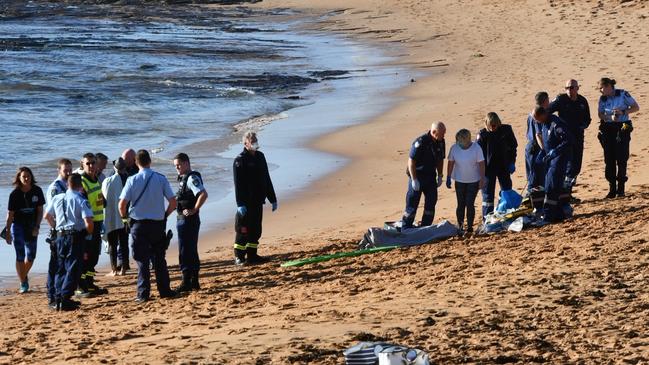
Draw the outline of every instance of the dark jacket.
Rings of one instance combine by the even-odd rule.
[[[277,200],[264,154],[257,150],[254,155],[248,152],[244,149],[234,160],[233,168],[235,189],[235,194],[237,206],[242,206],[263,205],[266,199],[275,204]]]
[[[506,170],[511,163],[515,163],[517,152],[517,141],[510,125],[503,124],[495,131],[491,132],[484,128],[479,131],[477,142],[481,147],[484,154],[486,166],[486,172],[496,172]]]

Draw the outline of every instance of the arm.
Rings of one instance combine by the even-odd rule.
[[[485,175],[486,165],[484,160],[483,160],[478,163],[480,174],[479,188],[482,189],[484,188],[485,184]]]
[[[584,97],[585,113],[585,118],[583,122],[582,128],[586,130],[589,126],[591,122],[591,115],[589,105],[587,101]]]
[[[55,217],[51,214],[48,212],[46,212],[44,216],[45,219],[48,223],[51,228],[56,228],[56,224]]]
[[[177,202],[175,197],[168,197],[167,199],[169,204],[165,212],[165,219],[176,210],[177,204]]]
[[[273,204],[277,203],[277,199],[272,182],[269,172],[265,156],[262,155],[263,159],[263,163],[265,172],[266,183],[267,189],[267,198],[269,202]]]
[[[118,205],[118,206],[120,217],[124,218],[128,217],[127,207],[129,201],[125,199],[120,199]]]
[[[235,198],[237,207],[245,206],[244,187],[243,188],[244,178],[243,163],[239,157],[234,159],[233,168],[233,178],[235,190]]]
[[[443,168],[444,164],[443,159],[439,159],[441,160],[438,162],[436,167],[438,176],[444,177],[443,176]]]
[[[410,158],[409,157],[407,166],[409,174],[411,178],[411,180],[417,180],[416,163],[416,162],[414,159]]]
[[[43,218],[43,205],[40,205],[36,207],[36,223],[34,228],[33,229],[33,237],[37,237],[39,232],[41,223]]]
[[[11,232],[11,224],[13,223],[14,217],[14,211],[9,210],[7,214],[6,225],[6,240],[7,244],[11,245],[12,241]]]
[[[86,227],[86,230],[88,234],[92,234],[94,230],[94,225],[93,218],[91,217],[87,217],[85,218],[84,219],[84,223]]]
[[[539,146],[542,149],[540,150],[545,150],[544,144],[543,143],[542,134],[540,133],[536,133],[535,136],[536,141]]]
[[[454,160],[449,160],[447,163],[447,177],[453,176],[452,175],[452,174],[454,166]]]

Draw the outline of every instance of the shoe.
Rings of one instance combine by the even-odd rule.
[[[29,290],[29,285],[27,281],[26,281],[22,283],[21,284],[19,289],[19,293],[23,294],[28,292]]]
[[[270,260],[269,258],[255,254],[256,255],[249,255],[247,261],[251,264],[261,264],[269,262]]]
[[[137,296],[139,297],[136,297],[134,301],[139,304],[144,303],[150,300],[148,299],[150,298],[141,297]]]
[[[126,275],[128,268],[126,267],[122,267],[119,272],[118,275],[122,276]]]
[[[104,288],[99,287],[93,283],[89,285],[88,286],[88,290],[91,294],[96,295],[103,295],[108,294],[108,290]]]
[[[118,275],[118,272],[115,270],[112,271],[106,274],[107,277],[113,277]]]
[[[73,302],[69,300],[62,300],[58,305],[58,310],[61,311],[72,311],[76,310],[80,308],[80,305]]]
[[[189,273],[183,272],[182,275],[182,281],[181,283],[175,290],[180,293],[184,292],[188,292],[192,290],[191,283],[191,279]]]
[[[238,266],[242,266],[246,265],[246,260],[238,257],[235,257],[234,263]]]
[[[537,220],[530,224],[533,226],[536,227],[542,227],[550,224],[552,223],[544,219],[540,219],[542,220]]]
[[[192,274],[191,279],[191,289],[195,291],[200,290],[200,286],[199,281],[198,271],[194,271]]]
[[[82,288],[78,288],[80,289],[75,290],[75,296],[81,298],[88,298],[92,296],[92,294],[88,289]]]
[[[166,298],[171,299],[176,298],[180,296],[178,292],[174,290],[169,290],[171,291],[161,294],[160,293],[160,298]]]
[[[617,193],[617,184],[615,183],[609,183],[609,192],[606,196],[607,199],[615,198]]]
[[[50,300],[48,303],[48,307],[52,310],[57,311],[58,309],[59,304],[58,303],[56,300]]]

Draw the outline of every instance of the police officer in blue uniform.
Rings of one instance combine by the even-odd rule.
[[[176,194],[177,204],[177,225],[179,252],[179,262],[182,275],[182,283],[176,290],[179,292],[183,292],[200,289],[199,280],[199,274],[200,262],[198,252],[198,239],[200,227],[200,220],[199,213],[200,209],[208,197],[208,194],[204,187],[201,175],[198,171],[192,170],[190,163],[189,156],[184,153],[179,153],[174,158],[174,165],[178,173],[179,189]]]
[[[48,299],[49,299],[50,307],[55,308],[56,306],[56,292],[55,279],[58,268],[58,255],[56,242],[57,236],[56,229],[52,228],[48,237],[46,240],[50,245],[50,252],[51,254],[48,269],[48,274],[46,283]],[[58,161],[58,175],[54,182],[49,186],[45,195],[46,205],[49,206],[53,197],[60,194],[65,194],[67,189],[67,180],[72,171],[71,160],[63,158]]]
[[[406,206],[402,220],[402,228],[409,228],[413,226],[416,214],[422,193],[425,195],[424,211],[421,222],[421,226],[428,226],[433,223],[438,193],[437,189],[441,186],[443,177],[443,161],[446,156],[444,136],[446,131],[445,125],[441,122],[432,123],[430,131],[417,138],[413,143],[410,150],[407,170],[407,174],[409,178],[408,190],[406,196]]]
[[[625,184],[628,179],[627,174],[627,165],[631,135],[633,128],[629,114],[639,111],[639,105],[627,91],[615,88],[616,80],[608,78],[602,78],[599,83],[601,95],[599,100],[598,109],[600,124],[598,138],[604,150],[605,170],[605,176],[609,183],[610,188],[606,198],[625,196]]]
[[[589,105],[587,101],[582,95],[578,94],[579,85],[576,80],[572,79],[567,81],[565,87],[566,93],[559,94],[550,104],[548,109],[550,113],[558,112],[558,116],[566,123],[568,129],[574,138],[574,143],[572,147],[572,157],[568,164],[568,169],[566,173],[566,186],[571,189],[574,185],[581,170],[583,157],[584,143],[584,131],[589,127],[591,120]]]
[[[483,218],[494,210],[495,191],[496,179],[498,179],[501,191],[512,190],[512,184],[511,176],[515,171],[516,152],[518,144],[511,126],[502,123],[498,115],[494,112],[489,112],[485,119],[485,127],[478,132],[477,141],[482,148],[485,159],[486,167],[485,171],[486,185],[482,191],[482,212]]]
[[[60,194],[53,196],[46,210],[45,218],[51,227],[57,230],[56,244],[58,256],[58,268],[55,278],[55,303],[49,305],[54,309],[66,311],[79,309],[80,303],[71,299],[78,284],[80,274],[82,257],[86,236],[92,235],[94,227],[92,208],[82,194],[83,190],[81,176],[73,173],[68,179],[68,188],[65,194]]]
[[[149,263],[153,260],[156,276],[157,289],[161,298],[174,298],[178,294],[170,288],[168,268],[165,256],[168,245],[168,241],[165,234],[166,224],[166,218],[176,209],[177,203],[169,182],[165,176],[150,169],[151,159],[147,150],[139,150],[136,155],[136,163],[140,170],[138,174],[129,177],[120,195],[119,208],[122,219],[129,219],[133,257],[137,263],[138,267],[137,295],[136,302],[140,303],[150,300],[150,270]],[[166,209],[164,199],[168,200],[168,205]]]
[[[234,252],[236,265],[257,264],[267,261],[265,257],[260,256],[257,252],[262,229],[263,205],[267,199],[272,205],[272,211],[278,210],[278,202],[270,176],[265,156],[259,149],[257,136],[255,132],[246,132],[243,138],[244,150],[234,159],[233,170],[237,211],[235,218],[235,235]]]
[[[536,107],[533,117],[543,123],[542,129],[543,143],[545,150],[543,160],[546,164],[545,187],[545,198],[543,208],[543,223],[549,223],[561,221],[565,218],[562,207],[560,204],[560,198],[564,190],[564,182],[568,163],[571,159],[573,138],[568,129],[566,123],[543,107]]]

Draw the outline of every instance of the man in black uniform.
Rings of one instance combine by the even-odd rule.
[[[235,217],[235,242],[234,246],[235,264],[240,265],[247,263],[253,264],[266,262],[265,258],[258,255],[257,250],[262,231],[262,218],[263,206],[267,198],[272,205],[272,211],[276,210],[278,206],[276,196],[269,173],[267,164],[264,154],[260,152],[256,132],[247,132],[243,138],[244,150],[235,158],[233,166],[236,202],[237,202],[237,213]]]
[[[178,173],[179,189],[176,194],[177,206],[177,225],[179,252],[179,263],[182,274],[182,283],[177,289],[178,292],[185,292],[200,289],[198,278],[200,264],[197,245],[200,227],[200,223],[199,210],[206,200],[208,195],[203,185],[201,174],[197,171],[192,170],[188,155],[184,153],[179,153],[174,158],[174,165]]]
[[[558,116],[566,123],[569,132],[574,138],[574,143],[572,147],[572,155],[568,163],[568,167],[566,173],[566,188],[570,189],[575,183],[582,166],[584,143],[584,132],[590,124],[591,120],[590,112],[588,102],[583,96],[578,94],[579,86],[576,80],[572,79],[567,81],[565,87],[566,93],[560,94],[551,102],[548,109],[550,113],[558,112]]]

